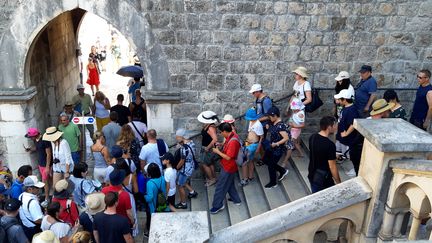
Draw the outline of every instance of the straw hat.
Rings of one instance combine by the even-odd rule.
[[[217,115],[215,112],[211,111],[204,111],[200,113],[197,118],[199,122],[206,124],[210,124],[218,122]]]
[[[57,140],[62,136],[63,132],[59,131],[58,131],[56,127],[49,127],[48,129],[47,127],[45,134],[43,136],[43,140],[48,141],[49,141],[53,142]]]
[[[306,79],[307,77],[308,79],[307,69],[304,67],[298,67],[293,71],[292,72],[297,74]]]
[[[59,239],[56,236],[53,231],[49,230],[46,230],[42,232],[35,235],[34,236],[32,242],[33,243],[60,243]]]
[[[87,195],[85,199],[86,210],[92,215],[94,215],[97,213],[102,212],[105,208],[105,200],[104,202],[105,194],[103,193],[98,192],[96,193],[92,193]]]
[[[388,102],[384,99],[377,99],[372,105],[372,110],[370,113],[371,116],[379,114],[391,109],[392,108],[393,108],[395,104],[393,103],[386,103]]]
[[[230,114],[226,114],[223,118],[222,123],[233,123],[235,122],[235,118],[231,115]]]

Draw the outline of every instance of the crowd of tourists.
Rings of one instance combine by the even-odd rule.
[[[247,186],[254,178],[255,166],[267,166],[269,180],[264,187],[269,190],[276,187],[288,174],[288,163],[290,156],[305,156],[299,141],[302,131],[305,127],[307,113],[317,98],[313,92],[306,67],[299,67],[293,71],[295,80],[294,93],[284,114],[264,91],[260,84],[253,84],[249,91],[254,98],[254,104],[243,116],[248,123],[246,136],[237,130],[235,118],[229,114],[224,115],[222,120],[214,111],[203,111],[196,117],[202,125],[200,151],[196,150],[195,142],[190,139],[191,132],[179,127],[175,134],[176,147],[171,154],[166,142],[157,136],[156,130],[146,128],[146,106],[138,84],[132,92],[134,96],[128,107],[123,105],[124,97],[120,93],[117,97],[117,104],[113,106],[101,91],[96,91],[93,101],[80,83],[77,87],[78,94],[65,104],[64,109],[59,115],[59,125],[47,128],[43,133],[36,128],[29,128],[25,136],[33,141],[34,146],[24,149],[36,153],[39,176],[33,175],[33,168],[29,165],[21,166],[14,178],[6,166],[0,164],[1,217],[0,237],[12,242],[132,242],[140,232],[148,236],[152,214],[188,208],[188,200],[199,196],[189,181],[195,170],[201,169],[205,178],[205,187],[216,186],[210,214],[215,214],[224,209],[226,203],[242,204],[235,183],[235,178],[240,169],[240,186]],[[335,161],[350,158],[354,167],[351,173],[354,177],[358,173],[363,142],[363,138],[353,127],[353,119],[408,118],[395,90],[387,90],[382,98],[377,97],[377,82],[372,75],[372,66],[363,65],[359,71],[361,80],[354,89],[349,72],[341,71],[335,79],[334,113],[320,119],[320,131],[309,138],[309,179],[313,193],[341,182]],[[430,129],[432,114],[432,87],[429,81],[432,74],[427,70],[421,70],[417,75],[419,86],[410,119],[411,123],[424,130]],[[95,167],[90,169],[83,157],[86,147],[83,142],[86,129],[90,134],[93,142],[90,147]],[[76,125],[71,122],[73,118],[82,115],[96,117],[96,125]],[[146,222],[139,222],[137,211],[146,211]],[[290,119],[284,120],[285,114]],[[176,203],[176,193],[179,199]]]

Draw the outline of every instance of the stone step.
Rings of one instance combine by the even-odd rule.
[[[226,204],[225,204],[229,214],[231,225],[238,223],[247,219],[250,217],[248,210],[247,204],[245,198],[242,187],[240,186],[239,185],[239,179],[238,174],[236,174],[235,179],[235,186],[241,200],[241,204],[236,206],[233,202],[226,200]],[[229,196],[229,195],[225,196],[228,200]]]
[[[306,196],[311,193],[305,188],[305,187],[301,177],[293,168],[291,163],[288,163],[287,169],[290,171],[289,173],[284,180],[281,181],[281,184],[285,191],[290,201],[294,201],[301,198]]]
[[[197,198],[190,199],[188,207],[193,211],[209,211],[209,206],[208,208],[209,203],[206,188],[204,184],[204,180],[202,179],[191,179],[191,185],[193,188],[198,194]]]
[[[261,187],[257,173],[255,171],[255,179],[249,182],[250,183],[242,188],[245,196],[245,202],[247,205],[248,210],[251,217],[253,217],[266,212],[270,210],[270,208],[266,199],[265,200],[265,195],[262,187]]]
[[[230,226],[231,224],[227,208],[226,206],[225,209],[221,211],[216,214],[210,214],[210,233],[213,233],[217,231]],[[216,184],[215,185],[208,187],[207,186],[208,204],[208,205],[209,210],[212,206],[213,199],[215,190]]]
[[[298,157],[292,156],[290,160],[290,164],[291,164],[293,170],[298,174],[301,179],[301,183],[302,183],[304,188],[307,190],[308,194],[311,194],[310,183],[307,177],[308,175],[308,168],[309,160],[307,156],[306,155],[303,157]]]
[[[268,166],[262,166],[256,167],[256,170],[259,178],[258,178],[262,187],[264,191],[265,197],[269,205],[271,210],[281,206],[289,202],[289,199],[287,198],[285,190],[281,187],[280,183],[277,184],[279,185],[275,188],[269,189],[265,189],[264,187],[269,181],[269,177],[267,167]]]

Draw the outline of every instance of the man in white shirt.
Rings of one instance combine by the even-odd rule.
[[[37,177],[33,175],[26,177],[23,183],[25,190],[19,197],[19,199],[22,203],[21,207],[19,211],[20,218],[22,222],[24,231],[28,239],[32,239],[34,235],[40,231],[40,227],[43,216],[43,212],[39,203],[38,195],[40,194],[42,188],[44,187],[45,183],[39,181]]]
[[[160,158],[163,155],[167,152],[168,152],[168,145],[162,140],[161,139],[157,139],[157,134],[155,130],[154,129],[150,129],[147,133],[148,143],[142,147],[139,157],[139,158],[141,162],[141,169],[145,169],[144,168],[146,164],[155,163],[158,165],[162,173],[162,164]]]
[[[132,121],[128,123],[134,133],[136,138],[140,141],[140,145],[143,146],[145,142],[147,130],[147,127],[145,123],[141,122],[138,118],[134,117]]]

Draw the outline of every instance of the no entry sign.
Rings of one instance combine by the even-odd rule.
[[[95,118],[93,117],[74,117],[72,120],[73,123],[76,124],[94,124],[95,122]]]

